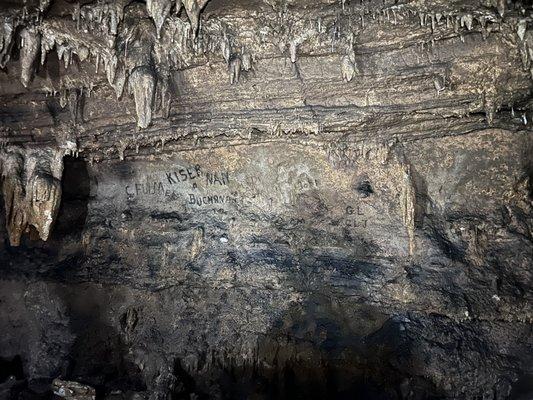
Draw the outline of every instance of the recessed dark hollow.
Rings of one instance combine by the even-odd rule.
[[[368,180],[364,180],[358,183],[356,188],[359,193],[360,193],[362,197],[367,197],[373,194],[375,192],[374,191],[371,184]]]
[[[86,160],[81,159],[68,156],[64,160],[64,170],[61,184],[62,190],[62,196],[56,223],[53,232],[53,238],[60,239],[68,235],[75,236],[78,240],[85,226],[88,210],[88,205],[90,193],[90,178],[88,172]]]
[[[13,377],[17,380],[20,380],[24,378],[24,374],[22,362],[21,357],[17,355],[10,359],[0,358],[0,383],[4,383],[8,378]]]

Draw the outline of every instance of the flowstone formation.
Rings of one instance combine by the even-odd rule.
[[[311,399],[533,399],[533,133],[533,6],[527,1],[485,0],[146,0],[13,0],[0,3],[0,398],[13,399]]]

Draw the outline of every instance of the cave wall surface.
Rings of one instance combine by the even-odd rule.
[[[275,397],[341,397],[355,394],[377,398],[448,396],[460,397],[491,396],[506,398],[513,383],[531,368],[530,300],[531,244],[523,208],[528,194],[520,187],[529,134],[490,129],[465,136],[440,139],[425,139],[400,148],[398,144],[352,148],[349,156],[321,146],[277,142],[187,151],[151,159],[109,161],[87,168],[90,191],[86,205],[86,220],[82,231],[67,227],[84,211],[72,206],[68,216],[62,207],[55,236],[47,243],[28,243],[22,248],[8,248],[3,255],[2,324],[10,330],[0,341],[5,359],[20,355],[30,376],[45,378],[63,373],[101,388],[155,392],[173,388],[177,394],[191,391],[208,396],[248,396],[255,393]]]
[[[455,399],[528,399],[533,395],[532,274],[533,260],[532,7],[526,2],[492,1],[199,1],[10,1],[0,5],[0,160],[0,398],[50,398],[51,381],[57,377],[95,387],[97,399],[266,398]]]

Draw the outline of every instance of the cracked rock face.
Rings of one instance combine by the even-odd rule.
[[[500,0],[406,1],[267,0],[15,1],[0,3],[0,344],[0,398],[135,399],[331,398],[394,399],[533,399],[532,279],[533,275],[533,8],[529,2]]]

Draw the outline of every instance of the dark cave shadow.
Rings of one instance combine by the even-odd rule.
[[[533,201],[533,157],[529,155],[533,154],[533,140],[530,140],[527,146],[525,154],[526,162],[525,160],[526,170],[524,175],[527,180],[528,186],[527,191],[528,189],[529,199]]]
[[[109,310],[101,308],[102,304],[96,299],[102,293],[96,293],[91,285],[84,289],[65,290],[65,286],[58,286],[56,294],[66,309],[69,323],[68,328],[74,339],[59,376],[62,379],[75,381],[92,386],[96,389],[97,398],[102,398],[113,390],[130,391],[143,391],[147,389],[141,372],[128,355],[129,346],[126,333],[127,327],[123,315],[120,319],[119,328],[111,325],[103,319],[103,315]]]
[[[307,249],[297,252],[288,245],[266,239],[259,242],[266,246],[254,252],[233,248],[227,262],[245,264],[259,261],[274,265],[283,274],[285,287],[293,287],[305,297],[297,304],[292,305],[274,320],[269,330],[260,336],[255,359],[252,363],[237,359],[216,362],[209,373],[208,385],[204,384],[205,379],[188,370],[175,354],[168,354],[177,383],[170,395],[173,400],[197,398],[202,399],[216,398],[209,389],[215,386],[221,398],[232,399],[348,399],[389,400],[404,399],[415,400],[444,398],[438,389],[418,372],[417,357],[421,355],[413,336],[417,332],[407,335],[404,323],[397,313],[392,315],[365,298],[364,293],[376,282],[386,282],[386,265],[380,264],[380,260],[371,261],[371,253],[364,253],[356,258],[337,250]],[[97,388],[99,397],[113,389],[145,391],[148,384],[146,378],[130,360],[128,353],[133,344],[128,342],[125,328],[113,326],[102,317],[107,310],[104,302],[94,303],[93,298],[100,295],[93,284],[84,291],[59,285],[56,294],[66,308],[70,331],[76,337],[60,377],[89,384]],[[325,284],[320,277],[331,271],[335,272],[332,283]],[[119,325],[125,327],[127,318],[121,316]],[[201,263],[208,265],[205,259],[199,259]],[[211,253],[204,257],[219,256]],[[190,349],[176,349],[186,352]]]
[[[337,289],[322,283],[308,283],[327,269],[338,270],[335,280],[344,285],[350,281],[352,286],[346,290],[357,292],[362,291],[367,280],[381,279],[379,265],[320,250],[308,250],[296,256],[290,249],[284,250],[272,245],[269,249],[246,255],[251,260],[261,257],[275,263],[284,271],[287,285],[295,287],[306,295],[302,301],[290,307],[274,320],[269,330],[260,336],[257,346],[257,353],[253,362],[231,357],[225,361],[217,359],[205,376],[201,377],[188,370],[177,355],[169,354],[175,382],[169,393],[171,400],[220,398],[227,399],[363,399],[367,400],[426,399],[439,399],[438,392],[427,380],[410,375],[397,366],[412,359],[412,340],[402,332],[402,321],[361,300],[349,300]],[[91,284],[85,290],[75,289],[66,290],[62,284],[55,293],[66,307],[70,331],[75,338],[61,374],[62,378],[89,384],[97,389],[99,398],[112,390],[133,391],[144,391],[151,386],[146,377],[131,360],[129,349],[134,345],[127,341],[128,318],[126,314],[118,316],[120,329],[112,326],[101,317],[107,312],[106,302],[92,300],[99,295]],[[308,274],[304,276],[294,271],[297,264]]]
[[[85,226],[88,212],[88,204],[90,196],[90,177],[88,172],[87,163],[82,159],[66,156],[64,159],[64,170],[62,180],[62,197],[56,223],[52,235],[52,240],[60,240],[68,236],[75,240],[79,240],[82,232]]]
[[[176,378],[185,382],[185,390],[174,394],[173,399],[188,399],[191,392],[200,399],[212,398],[209,394],[214,386],[222,399],[363,399],[367,400],[426,399],[438,399],[442,397],[439,391],[429,380],[410,374],[398,366],[411,362],[415,368],[413,341],[404,331],[402,321],[365,302],[346,297],[343,289],[357,293],[365,290],[365,282],[380,278],[379,265],[324,251],[309,250],[296,256],[289,248],[284,252],[272,245],[256,254],[248,254],[251,263],[258,256],[277,264],[279,269],[284,271],[287,286],[296,288],[306,295],[301,302],[291,306],[272,322],[271,328],[259,337],[254,361],[230,358],[224,361],[218,360],[211,369],[210,384],[206,384],[177,361]],[[316,279],[314,284],[308,283],[326,270],[335,270],[337,283],[344,286],[349,280],[353,286],[339,290]],[[295,273],[296,266],[307,274]]]
[[[0,356],[0,384],[4,382],[11,376],[15,377],[18,381],[24,378],[24,373],[22,360],[19,354],[10,359],[5,359]]]
[[[511,392],[509,399],[512,400],[529,400],[533,398],[533,374],[524,374],[513,384]]]
[[[393,367],[397,359],[410,357],[410,343],[408,339],[396,337],[398,324],[389,319],[374,334],[349,336],[336,320],[323,316],[319,316],[310,309],[316,307],[315,299],[309,298],[301,308],[297,307],[287,312],[283,320],[277,321],[281,325],[286,325],[288,316],[294,314],[293,326],[275,329],[266,334],[264,339],[259,343],[259,353],[263,353],[263,359],[258,359],[256,365],[250,366],[244,365],[220,366],[222,372],[218,382],[224,399],[243,399],[254,398],[277,399],[357,399],[372,400],[421,399],[437,399],[442,398],[432,383],[420,377],[412,376]],[[296,332],[304,325],[317,324],[318,330],[301,336]],[[272,354],[276,354],[270,365],[263,360],[269,360]],[[409,397],[408,392],[416,393]]]
[[[235,399],[262,398],[269,399],[357,399],[384,400],[401,398],[397,392],[401,382],[401,376],[389,365],[388,354],[383,351],[372,354],[366,346],[362,336],[348,336],[337,320],[326,316],[318,310],[323,299],[318,296],[311,295],[301,306],[292,307],[275,323],[275,327],[265,335],[258,345],[258,358],[255,365],[226,365],[220,366],[222,373],[218,381],[225,399]],[[387,379],[382,378],[387,374]]]

